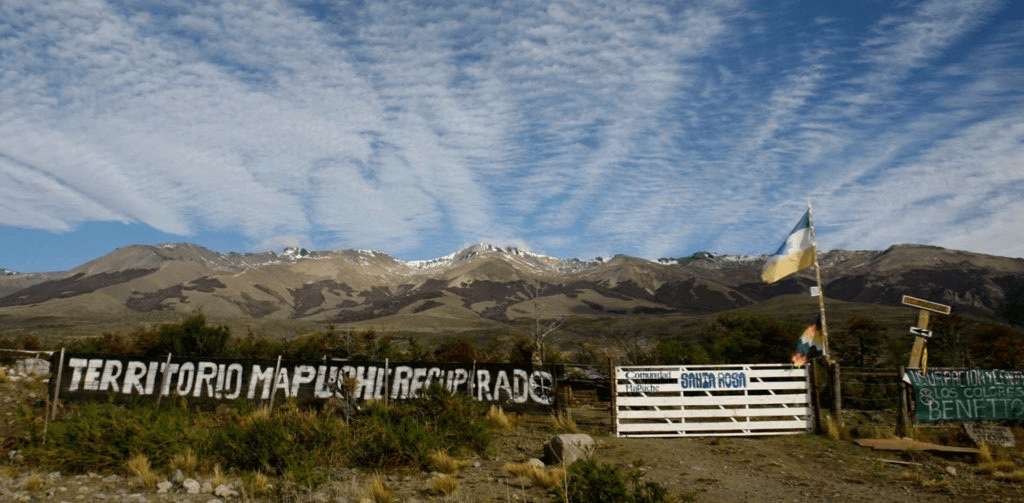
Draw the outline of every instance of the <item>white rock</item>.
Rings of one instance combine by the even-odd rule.
[[[228,485],[222,484],[217,486],[214,492],[215,495],[222,498],[226,498],[235,497],[239,495],[239,493]]]
[[[561,434],[555,436],[544,446],[545,458],[549,464],[553,464],[562,463],[567,466],[580,459],[585,459],[590,457],[593,453],[596,447],[595,441],[590,435],[584,434]]]
[[[168,493],[174,485],[171,481],[163,481],[157,484],[158,493]]]
[[[182,484],[188,494],[199,494],[201,487],[200,483],[193,479],[189,478],[184,480]]]

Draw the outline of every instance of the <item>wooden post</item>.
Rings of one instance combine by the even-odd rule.
[[[54,394],[53,399],[50,404],[51,408],[50,413],[50,420],[56,420],[56,410],[59,405],[60,395],[60,388],[62,377],[62,370],[65,353],[65,348],[62,347],[60,354],[57,371],[56,384],[54,387]]]
[[[617,386],[616,371],[613,361],[610,357],[608,361],[609,369],[610,397],[610,413],[612,434],[617,437],[618,436],[617,413]]]
[[[926,341],[925,337],[915,337],[915,339],[908,367],[913,368],[921,369],[923,374],[925,370],[923,359],[925,353]],[[927,330],[930,316],[928,310],[920,309],[917,323],[917,327],[923,330]]]
[[[896,436],[900,438],[906,437],[909,429],[909,419],[907,393],[907,385],[903,379],[906,371],[906,367],[900,366],[898,369],[898,396],[896,432]]]
[[[272,408],[277,390],[278,377],[280,370],[282,357],[283,356],[279,355],[276,364],[274,373],[272,389],[270,397],[269,407]]]
[[[842,417],[841,385],[840,372],[840,367],[839,363],[834,361],[829,363],[830,373],[830,380],[832,396],[832,414],[837,426],[842,427],[844,423]]]
[[[159,407],[163,394],[165,388],[169,387],[169,368],[172,356],[172,353],[168,353],[166,362],[163,369],[160,388],[157,399],[157,406]],[[169,389],[168,392],[169,395]]]
[[[820,401],[818,379],[817,374],[818,362],[820,359],[813,360],[808,369],[811,382],[811,396],[814,419],[814,428],[816,434],[820,434],[822,430],[821,405]]]

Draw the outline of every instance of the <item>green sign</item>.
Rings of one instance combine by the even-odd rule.
[[[916,369],[907,369],[905,379],[911,384],[916,400],[916,422],[961,421],[1024,419],[1024,370],[995,370],[981,369],[930,371],[923,375]]]

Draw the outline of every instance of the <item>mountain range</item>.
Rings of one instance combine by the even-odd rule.
[[[442,333],[488,330],[542,320],[567,319],[614,323],[658,319],[687,320],[734,309],[779,314],[783,317],[814,316],[814,301],[808,293],[816,283],[813,270],[806,270],[773,284],[762,284],[758,274],[767,256],[736,256],[699,253],[682,259],[651,260],[625,256],[587,260],[553,258],[510,247],[477,244],[435,260],[406,262],[377,251],[313,251],[288,248],[281,253],[221,254],[191,243],[128,246],[63,273],[0,273],[0,334],[30,333],[57,336],[81,336],[126,329],[134,324],[176,321],[199,310],[211,320],[270,334],[292,334],[320,326],[378,327],[403,332]],[[952,306],[953,312],[973,318],[1011,321],[1024,303],[1024,260],[920,245],[897,245],[883,251],[831,251],[819,253],[823,286],[829,306],[859,306],[861,313],[900,307],[903,294]],[[784,305],[809,305],[808,309],[786,310]]]

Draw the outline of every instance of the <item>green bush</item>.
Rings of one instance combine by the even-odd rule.
[[[306,486],[316,486],[326,480],[326,474],[320,466],[328,467],[338,462],[347,450],[349,431],[340,418],[299,409],[291,402],[275,410],[244,408],[234,412],[223,422],[210,439],[210,455],[221,465],[252,472],[259,472],[283,477]]]
[[[562,503],[586,503],[610,501],[629,503],[662,503],[670,501],[670,493],[657,482],[641,481],[642,474],[639,461],[628,471],[590,459],[586,459],[577,462],[569,467],[565,485],[556,489],[555,500]]]
[[[159,331],[156,343],[149,351],[148,355],[164,355],[169,353],[179,356],[224,356],[230,336],[230,329],[226,326],[211,327],[206,325],[206,316],[200,313],[187,318],[180,324],[169,325],[162,327]]]
[[[45,442],[37,421],[28,420],[26,425],[29,432],[29,444],[24,451],[26,459],[47,469],[78,473],[93,471],[111,471],[120,469],[129,458],[136,454],[144,454],[155,467],[164,467],[174,454],[183,453],[205,435],[194,424],[187,408],[179,403],[165,403],[159,406],[152,402],[132,404],[128,407],[121,407],[108,403],[88,402],[74,405],[70,417],[49,423]]]
[[[440,450],[454,454],[462,451],[485,452],[494,434],[484,419],[486,412],[485,406],[464,395],[451,393],[439,383],[435,383],[422,391],[419,397],[413,400],[386,405],[380,402],[369,402],[353,425],[357,436],[349,456],[350,461],[354,466],[382,469],[410,466],[427,468],[429,454]]]

